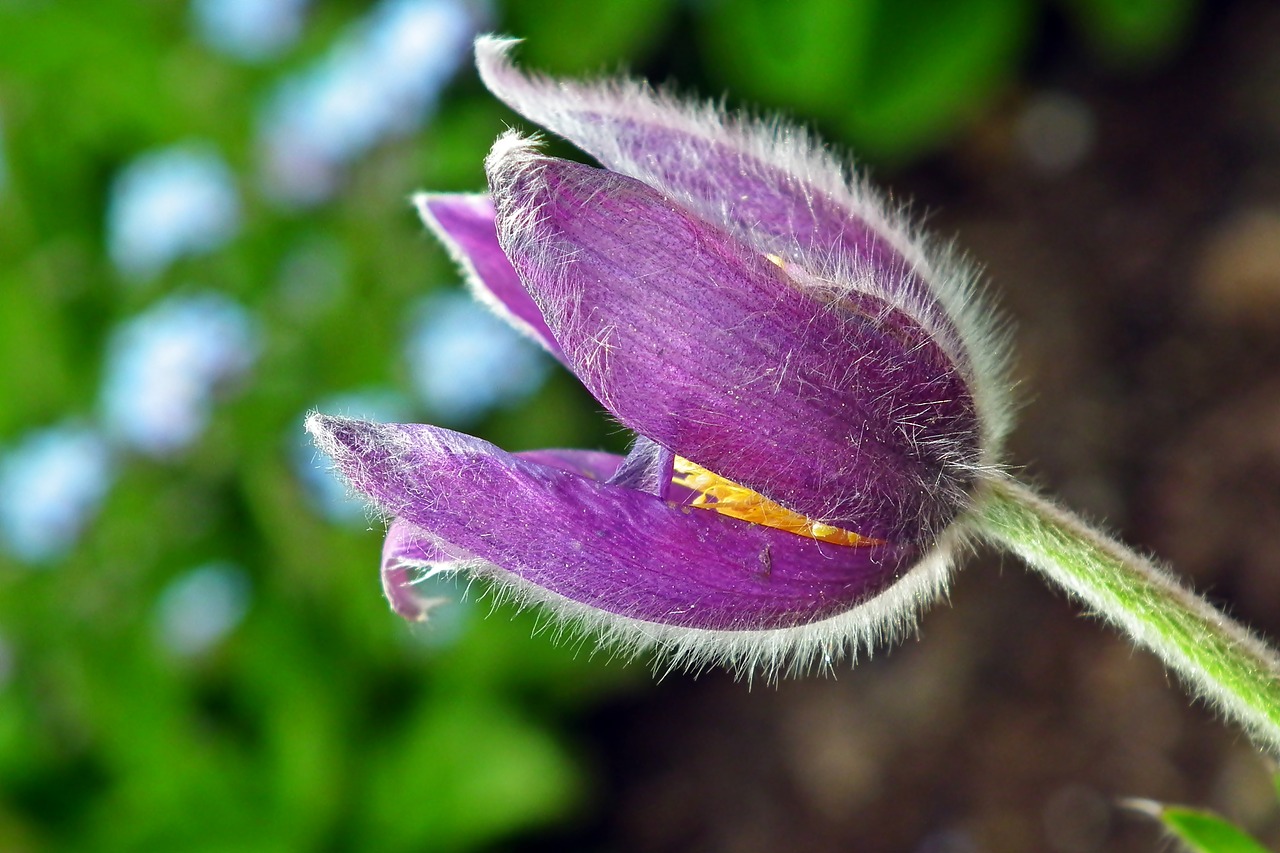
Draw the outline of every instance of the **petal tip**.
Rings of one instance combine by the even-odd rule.
[[[474,45],[476,65],[482,80],[489,89],[494,89],[492,82],[495,75],[512,70],[510,55],[515,47],[521,43],[523,39],[494,34],[483,34],[476,38]]]
[[[456,247],[452,236],[442,223],[438,212],[433,206],[434,202],[437,207],[442,194],[436,194],[424,192],[417,192],[410,197],[410,201],[423,225],[452,253]]]
[[[539,151],[540,137],[526,136],[514,130],[509,130],[496,140],[485,162],[485,170],[494,203],[500,211],[511,204],[516,194],[515,190],[523,181],[533,177],[538,166],[551,160]]]
[[[511,128],[498,137],[485,160],[485,169],[491,180],[496,172],[501,172],[515,165],[544,157],[538,149],[542,139],[535,135],[527,136]]]
[[[416,192],[410,196],[410,202],[424,223],[430,226],[433,222],[435,218],[432,213],[430,207],[431,200],[438,194],[423,192]]]
[[[308,413],[304,423],[304,428],[313,438],[317,443],[327,440],[331,434],[333,422],[340,419],[316,411]]]
[[[309,413],[304,423],[304,428],[311,438],[317,449],[335,461],[345,454],[345,444],[339,440],[337,433],[343,419],[318,412]]]
[[[491,58],[505,56],[516,46],[522,43],[523,39],[516,37],[493,33],[484,33],[477,36],[474,43],[474,47],[477,57]]]
[[[451,231],[443,220],[457,219],[461,216],[467,219],[477,219],[492,218],[493,212],[488,196],[484,193],[441,193],[420,191],[410,195],[410,202],[425,226],[450,247],[457,242]]]
[[[380,425],[361,420],[324,414],[319,412],[312,412],[306,418],[304,426],[317,448],[343,467],[343,463],[359,453],[362,447],[369,445]]]

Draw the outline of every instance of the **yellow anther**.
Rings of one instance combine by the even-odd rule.
[[[781,256],[774,254],[765,254],[766,259],[780,268],[784,268],[784,261]]]
[[[727,516],[838,545],[851,546],[880,544],[880,540],[873,539],[811,519],[787,509],[746,487],[724,478],[682,457],[675,457],[673,483],[695,492],[696,496],[689,505],[700,508],[712,510]]]

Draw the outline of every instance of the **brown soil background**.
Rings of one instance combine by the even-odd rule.
[[[1206,7],[1202,24],[1176,59],[1144,75],[1108,73],[1073,48],[1050,52],[1034,86],[1012,92],[989,120],[943,156],[879,182],[916,199],[939,234],[953,234],[986,267],[994,295],[1016,328],[1016,370],[1023,407],[1008,457],[1029,478],[1136,547],[1156,555],[1229,612],[1270,638],[1280,638],[1280,4],[1255,2]],[[538,841],[538,848],[744,853],[882,851],[927,853],[1149,851],[1172,848],[1151,821],[1117,806],[1119,798],[1142,797],[1214,808],[1233,817],[1273,845],[1280,843],[1280,817],[1267,760],[1235,730],[1189,700],[1155,660],[1103,626],[1012,559],[982,552],[957,575],[950,598],[924,617],[918,639],[830,679],[814,678],[749,689],[724,675],[671,679],[583,722],[583,742],[605,781],[590,825],[573,836]]]

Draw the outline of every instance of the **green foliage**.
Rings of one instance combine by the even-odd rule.
[[[863,157],[897,162],[934,146],[974,114],[1010,76],[1023,51],[1035,8],[1024,0],[935,0],[830,2],[826,0],[745,0],[718,3],[706,19],[704,32],[715,71],[736,97],[800,109],[825,125],[840,129]]]
[[[1195,853],[1268,853],[1267,849],[1249,835],[1216,814],[1182,807],[1163,807],[1160,812],[1160,819],[1169,831]]]
[[[457,287],[457,272],[423,236],[405,200],[419,186],[473,190],[482,183],[482,154],[502,128],[500,107],[480,93],[456,96],[429,130],[413,140],[387,142],[355,166],[333,200],[310,209],[278,208],[255,190],[255,114],[271,83],[322,55],[334,33],[264,66],[237,64],[192,38],[186,3],[0,4],[0,121],[7,179],[0,198],[0,452],[25,432],[69,416],[87,420],[96,415],[104,349],[112,326],[170,294],[201,288],[228,293],[254,311],[266,334],[253,382],[219,406],[202,441],[176,458],[155,461],[121,455],[115,486],[74,552],[41,570],[0,555],[0,849],[92,851],[473,850],[574,815],[586,788],[566,724],[582,705],[643,678],[642,672],[590,661],[537,635],[532,615],[484,620],[485,603],[462,608],[460,637],[399,622],[382,602],[377,580],[378,524],[337,527],[317,517],[288,462],[306,409],[332,393],[370,386],[405,387],[401,346],[407,307],[433,288]],[[239,236],[216,254],[183,259],[156,281],[126,281],[104,255],[106,204],[111,180],[137,153],[189,139],[209,140],[235,167],[244,210]],[[220,646],[193,658],[173,654],[158,634],[155,606],[166,585],[190,566],[214,558],[235,560],[249,575],[252,592],[247,618]],[[524,441],[590,446],[618,444],[584,393],[559,377],[542,394],[478,428],[511,432],[513,423],[542,424],[538,435],[509,436],[513,447]]]
[[[1156,818],[1191,853],[1268,853],[1267,848],[1240,828],[1216,813],[1182,806],[1173,806],[1145,800],[1130,801],[1132,808]],[[1280,776],[1274,776],[1272,780],[1276,795],[1280,797]]]
[[[504,31],[527,40],[521,51],[522,60],[530,67],[553,73],[615,73],[622,64],[645,58],[669,21],[674,4],[673,0],[560,0],[551,4],[540,0],[511,0],[505,6]]]
[[[1147,65],[1167,55],[1181,41],[1193,22],[1197,4],[1192,0],[1064,0],[1067,10],[1102,53],[1114,63],[1125,65]]]

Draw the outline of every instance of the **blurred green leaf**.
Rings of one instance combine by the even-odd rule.
[[[513,714],[510,708],[483,696],[442,695],[412,712],[407,730],[393,740],[384,742],[372,759],[369,779],[362,789],[364,821],[368,821],[367,836],[383,838],[383,851],[460,850],[495,841],[520,826],[544,823],[567,814],[584,788],[573,765],[542,726]]]
[[[1268,853],[1267,849],[1250,836],[1221,817],[1209,812],[1180,807],[1163,807],[1158,815],[1166,827],[1191,850],[1197,853]]]
[[[881,3],[860,93],[848,114],[847,128],[853,141],[863,144],[872,156],[896,159],[916,153],[940,140],[974,114],[1003,83],[1007,82],[1020,56],[1029,30],[1031,6],[1023,0],[965,0],[959,3],[942,0],[917,0],[905,3]]]
[[[552,3],[541,0],[508,0],[501,9],[500,25],[504,34],[528,40],[521,50],[521,60],[531,67],[550,73],[581,72],[615,72],[619,63],[640,59],[651,48],[667,22],[674,7],[673,0],[562,0]]]
[[[1068,12],[1105,55],[1115,61],[1127,64],[1144,64],[1161,58],[1176,46],[1190,29],[1198,5],[1195,0],[1063,0]]]
[[[862,88],[875,31],[876,0],[850,0],[844,3],[827,0],[720,0],[709,6],[703,18],[701,35],[708,54],[710,74],[728,86],[736,98],[782,104],[814,114],[830,114],[837,104],[848,104]]]
[[[21,285],[37,274],[30,266],[24,269],[0,271],[0,364],[11,365],[24,364],[24,370],[0,370],[0,395],[7,403],[0,412],[0,434],[14,434],[21,425],[49,419],[56,412],[74,401],[72,372],[64,339],[67,329],[59,314],[58,306],[47,289],[39,290]],[[31,359],[26,356],[34,352],[42,353],[40,358]]]
[[[1028,0],[912,0],[896,3],[885,0],[854,0],[846,3],[829,0],[747,0],[717,3],[706,16],[703,36],[713,60],[712,71],[741,98],[796,108],[822,124],[841,129],[861,156],[883,161],[897,162],[935,145],[972,115],[1011,74],[1024,46],[1034,10]]]

